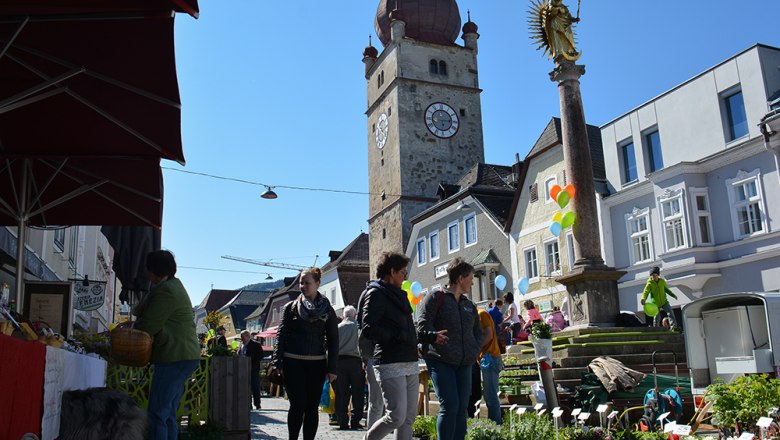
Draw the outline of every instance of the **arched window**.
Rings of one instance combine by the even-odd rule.
[[[438,65],[438,73],[443,76],[447,76],[447,65],[444,61],[440,61]]]
[[[438,74],[438,64],[436,60],[432,59],[430,60],[429,69],[429,73],[434,74]]]

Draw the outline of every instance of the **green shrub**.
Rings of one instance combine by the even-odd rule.
[[[413,436],[418,438],[432,440],[436,439],[436,417],[428,415],[418,415],[415,419],[412,425],[412,432]]]
[[[509,414],[506,416],[502,426],[503,431],[502,438],[509,440],[528,440],[555,439],[555,430],[552,420],[548,417],[540,417],[531,413],[527,413],[519,416],[513,415],[513,423],[509,418]]]
[[[537,322],[531,326],[531,334],[534,339],[551,339],[552,337],[551,330],[551,326],[543,322]]]
[[[505,438],[503,435],[501,427],[491,420],[489,419],[468,419],[468,424],[466,438],[468,440],[493,440]]]

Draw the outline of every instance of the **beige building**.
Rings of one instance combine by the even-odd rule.
[[[526,299],[533,299],[542,312],[551,310],[554,305],[560,306],[566,294],[566,288],[554,279],[568,272],[575,261],[573,236],[571,228],[564,229],[556,238],[550,230],[553,215],[557,212],[565,213],[571,209],[571,204],[563,209],[550,197],[550,189],[556,184],[563,187],[567,184],[565,172],[561,132],[561,120],[553,117],[523,162],[520,180],[507,225],[509,232],[515,300],[520,306]],[[600,133],[598,127],[587,125],[597,193],[606,192]],[[524,277],[528,278],[530,287],[524,296],[518,289],[517,282]]]

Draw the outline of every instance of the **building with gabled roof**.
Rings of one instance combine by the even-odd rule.
[[[475,266],[475,279],[471,297],[474,302],[483,305],[502,296],[502,292],[495,288],[495,278],[501,274],[511,283],[512,278],[509,242],[504,226],[509,214],[521,164],[517,163],[514,167],[479,163],[470,168],[457,184],[441,183],[438,190],[439,202],[411,219],[412,231],[406,253],[412,260],[408,278],[411,282],[418,281],[423,285],[423,295],[445,286],[447,279],[446,267],[453,258],[461,257]]]
[[[222,315],[222,325],[224,325],[226,330],[226,337],[237,336],[240,331],[246,329],[246,317],[250,314],[268,298],[272,294],[266,291],[238,290],[234,297],[233,297],[217,311]]]
[[[338,314],[347,305],[356,306],[359,297],[371,278],[369,271],[369,245],[368,234],[361,233],[341,251],[333,251],[329,252],[330,261],[321,268],[322,274],[320,292],[327,297]]]
[[[208,332],[208,328],[205,326],[204,322],[209,312],[210,313],[219,310],[233,298],[240,290],[212,289],[203,299],[199,305],[194,308],[194,314],[197,333],[204,333]]]

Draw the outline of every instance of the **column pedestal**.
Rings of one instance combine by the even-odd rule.
[[[572,329],[591,327],[613,327],[617,316],[620,310],[617,282],[626,272],[604,266],[599,268],[581,267],[575,266],[574,270],[564,276],[558,277],[556,281],[566,286],[569,298],[569,318]]]

